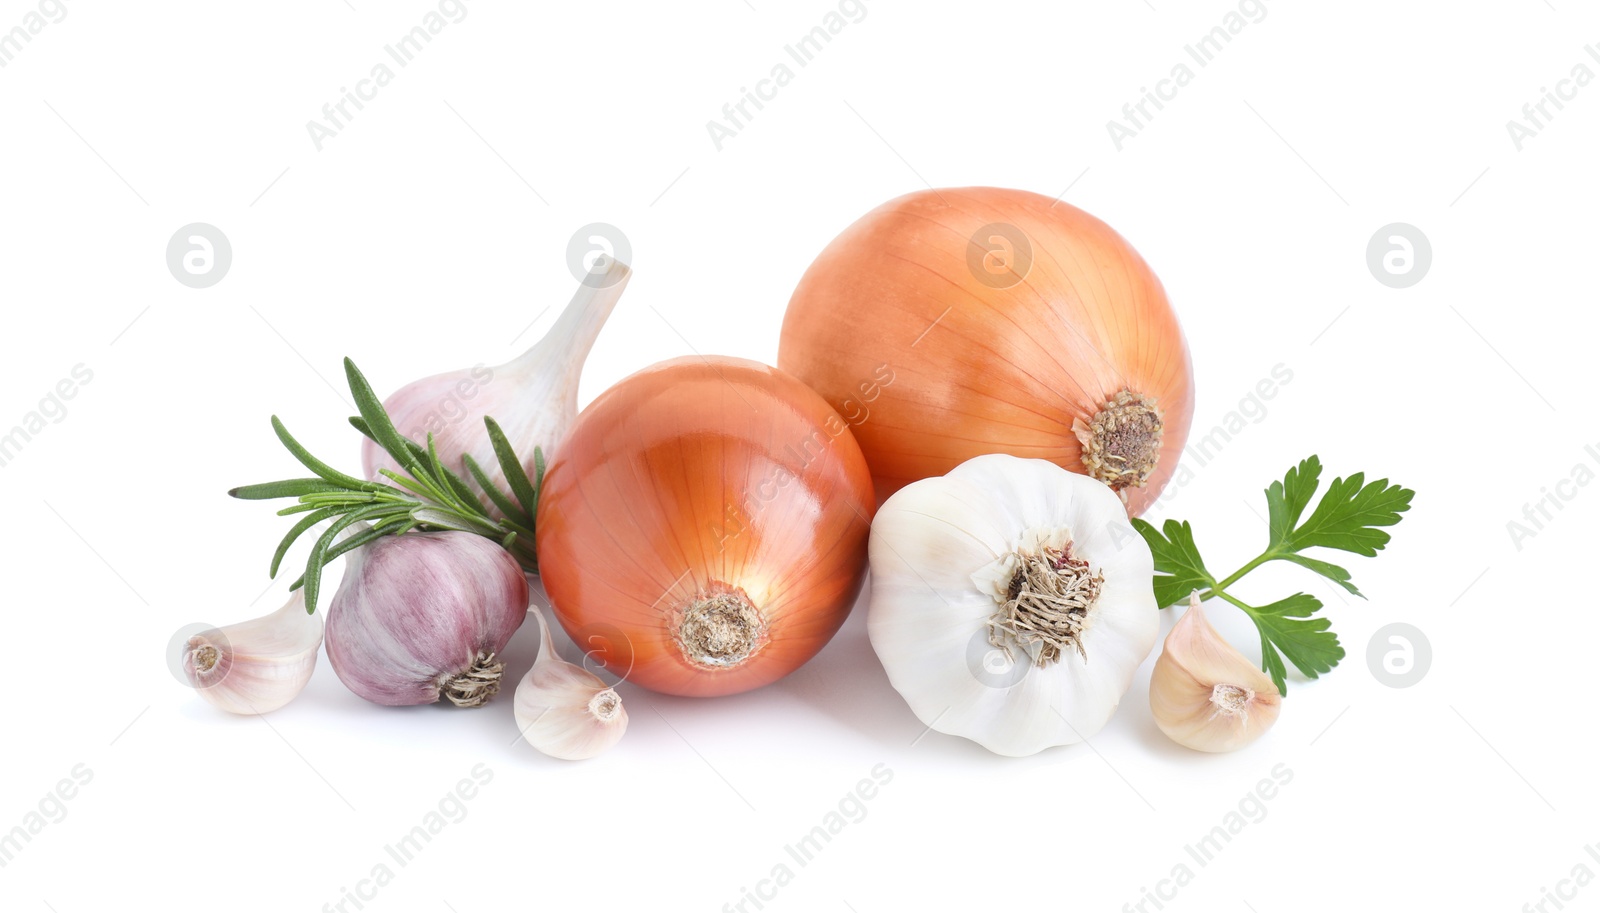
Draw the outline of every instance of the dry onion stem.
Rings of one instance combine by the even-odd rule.
[[[754,655],[765,642],[766,625],[759,612],[742,593],[724,592],[697,601],[685,611],[677,629],[677,641],[685,656],[690,662],[707,667],[725,667],[737,665]]]
[[[1083,449],[1081,458],[1086,474],[1108,484],[1126,500],[1125,487],[1144,487],[1157,467],[1162,448],[1164,427],[1163,415],[1154,397],[1122,389],[1086,423],[1080,418],[1074,420],[1073,430]]]

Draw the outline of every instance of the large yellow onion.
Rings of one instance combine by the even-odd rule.
[[[843,624],[866,575],[872,491],[869,470],[844,421],[803,383],[769,366],[739,358],[689,356],[644,368],[607,390],[584,410],[550,466],[539,498],[536,528],[540,573],[559,622],[590,657],[637,685],[674,695],[709,696],[741,693],[781,679],[817,654]]]
[[[1182,330],[1158,279],[1137,252],[1107,224],[1071,205],[1022,190],[965,188],[917,192],[894,199],[862,217],[836,238],[809,267],[790,301],[783,327],[778,366],[809,384],[849,421],[870,466],[880,500],[912,481],[944,474],[971,457],[996,452],[1047,460],[1106,482],[1121,495],[1132,516],[1153,502],[1172,474],[1184,446],[1193,413],[1192,368]]]

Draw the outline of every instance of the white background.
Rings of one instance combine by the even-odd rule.
[[[150,901],[220,909],[317,910],[338,901],[478,763],[494,780],[367,908],[428,911],[560,908],[723,910],[786,861],[795,872],[768,910],[1131,909],[1182,861],[1195,873],[1167,910],[1521,909],[1583,864],[1600,873],[1591,727],[1596,613],[1588,592],[1600,489],[1566,486],[1572,501],[1519,549],[1506,527],[1600,445],[1591,364],[1600,87],[1588,86],[1518,152],[1504,125],[1587,57],[1600,17],[1574,1],[1273,3],[1120,152],[1105,127],[1233,8],[1227,2],[872,3],[739,134],[717,151],[704,127],[833,8],[827,2],[512,4],[476,0],[319,153],[305,129],[432,7],[427,2],[71,3],[0,71],[0,301],[4,302],[0,428],[9,429],[80,362],[94,373],[67,411],[0,471],[5,516],[3,650],[10,689],[0,784],[0,830],[14,827],[78,763],[93,780],[0,873],[0,907],[68,913]],[[1262,487],[1314,451],[1332,474],[1386,475],[1419,493],[1380,559],[1344,556],[1370,601],[1347,599],[1295,567],[1257,572],[1240,593],[1267,601],[1306,586],[1324,600],[1350,657],[1319,682],[1294,681],[1279,725],[1247,751],[1207,757],[1171,745],[1152,725],[1142,672],[1117,717],[1090,743],[1013,761],[923,728],[889,685],[866,640],[861,607],[816,661],[764,691],[715,700],[670,699],[624,687],[633,725],[616,750],[590,764],[555,763],[517,744],[508,694],[481,711],[377,708],[345,691],[324,661],[299,701],[266,718],[228,718],[173,682],[161,653],[182,624],[232,622],[276,608],[285,594],[263,571],[285,522],[223,493],[233,485],[296,474],[266,422],[279,413],[314,452],[358,466],[338,365],[350,354],[384,391],[436,370],[506,360],[542,333],[574,288],[563,253],[578,226],[603,220],[627,232],[637,274],[592,355],[581,401],[646,363],[694,351],[773,360],[787,296],[812,257],[850,221],[885,199],[932,184],[1016,186],[1063,198],[1111,222],[1157,269],[1182,317],[1197,367],[1196,431],[1216,426],[1279,363],[1294,373],[1267,410],[1154,514],[1191,519],[1214,567],[1242,563],[1264,543]],[[199,220],[227,232],[235,259],[221,284],[197,292],[168,274],[163,250],[177,227]],[[1366,268],[1368,238],[1391,221],[1417,225],[1433,243],[1432,270],[1412,289],[1387,289]],[[1424,630],[1435,659],[1422,683],[1399,691],[1377,682],[1364,657],[1373,631],[1396,620]],[[1211,864],[1200,868],[1184,853],[1280,763],[1294,778]],[[784,853],[880,763],[894,778],[808,867]],[[530,623],[510,649],[511,672],[526,670],[538,639]],[[1219,605],[1212,615],[1251,653],[1250,626]],[[35,3],[4,0],[0,30],[20,23]]]

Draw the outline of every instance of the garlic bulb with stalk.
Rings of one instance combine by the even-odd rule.
[[[1250,744],[1276,722],[1281,708],[1281,694],[1271,678],[1219,635],[1206,618],[1197,594],[1191,594],[1189,608],[1170,632],[1154,668],[1150,688],[1150,706],[1159,729],[1175,741],[1192,749],[1210,752],[1232,751]]]
[[[922,722],[934,730],[968,738],[999,754],[1023,757],[1053,746],[1079,742],[1099,731],[1110,718],[1157,637],[1160,622],[1152,588],[1153,558],[1147,545],[1130,524],[1122,501],[1108,485],[1041,460],[994,454],[968,459],[944,476],[912,482],[888,498],[873,521],[869,547],[872,579],[868,621],[869,637],[893,684]]]
[[[523,737],[537,750],[552,757],[568,760],[581,760],[599,755],[617,742],[626,730],[628,717],[618,694],[600,678],[582,667],[562,660],[555,652],[550,629],[541,610],[536,606],[530,608],[538,623],[541,637],[538,655],[533,666],[517,686],[514,707],[516,720]]]
[[[350,553],[342,581],[327,610],[326,652],[337,675],[356,695],[383,705],[412,705],[436,702],[443,698],[462,708],[482,706],[499,690],[504,663],[497,658],[525,618],[529,595],[527,580],[516,560],[495,542],[475,534],[457,531],[411,532],[374,539]]]
[[[263,617],[211,629],[192,635],[182,645],[181,670],[200,696],[213,705],[235,714],[263,714],[286,705],[302,691],[314,671],[318,651],[323,639],[323,619],[306,611],[302,591],[297,590],[280,609]]]
[[[498,490],[506,491],[506,481],[484,426],[484,416],[491,416],[501,426],[514,452],[524,460],[526,473],[535,478],[535,448],[549,464],[577,415],[578,386],[582,367],[600,332],[615,307],[632,273],[628,265],[608,256],[599,260],[549,332],[521,356],[495,368],[480,366],[434,375],[409,383],[385,399],[383,405],[400,434],[425,446],[430,432],[444,465],[462,475],[461,455],[471,455]],[[392,457],[370,438],[363,442],[362,463],[368,479],[382,481],[380,469],[401,470]]]

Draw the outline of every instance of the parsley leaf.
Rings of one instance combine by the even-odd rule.
[[[1415,493],[1385,479],[1366,484],[1363,472],[1345,479],[1337,477],[1330,485],[1310,517],[1301,524],[1300,519],[1320,484],[1321,463],[1314,454],[1289,471],[1281,482],[1273,482],[1266,490],[1269,512],[1269,544],[1265,560],[1285,560],[1303,566],[1335,582],[1354,595],[1365,597],[1352,582],[1348,569],[1298,553],[1311,546],[1332,548],[1372,557],[1387,544],[1391,536],[1377,527],[1397,525]]]
[[[1266,490],[1269,508],[1270,537],[1272,544],[1280,544],[1288,541],[1304,510],[1314,495],[1319,484],[1321,465],[1318,457],[1314,455],[1289,470],[1282,482],[1273,482]]]
[[[1155,559],[1157,574],[1153,580],[1158,606],[1163,607],[1181,602],[1194,590],[1215,586],[1215,580],[1206,568],[1195,543],[1191,524],[1168,519],[1160,532],[1153,525],[1141,519],[1135,519],[1131,522],[1149,546]]]
[[[1280,559],[1305,567],[1337,583],[1353,595],[1365,598],[1356,586],[1350,582],[1351,576],[1349,571],[1342,567],[1320,560],[1297,554],[1279,556]]]
[[[1382,479],[1364,485],[1364,473],[1357,473],[1347,479],[1336,478],[1330,485],[1311,517],[1281,540],[1275,537],[1272,544],[1296,552],[1308,547],[1329,547],[1373,558],[1390,541],[1391,535],[1377,528],[1396,525],[1410,505],[1414,492]],[[1313,457],[1301,464],[1300,469],[1312,464],[1312,491],[1320,468]],[[1275,483],[1267,491],[1269,506],[1274,506],[1274,491],[1280,487]],[[1286,502],[1284,509],[1292,508],[1294,502]]]
[[[1313,617],[1323,604],[1310,594],[1298,593],[1263,607],[1251,607],[1230,598],[1253,619],[1259,629],[1263,659],[1263,670],[1269,674],[1282,695],[1287,695],[1285,657],[1309,678],[1315,679],[1321,674],[1329,671],[1344,658],[1345,653],[1327,618]]]
[[[1392,538],[1381,527],[1394,526],[1409,508],[1415,492],[1381,479],[1367,484],[1363,473],[1333,480],[1307,518],[1305,514],[1319,491],[1322,466],[1316,454],[1300,462],[1267,488],[1269,539],[1268,548],[1233,574],[1218,581],[1207,568],[1195,542],[1191,524],[1168,519],[1160,530],[1138,518],[1132,522],[1151,549],[1156,571],[1152,584],[1159,606],[1173,605],[1198,590],[1202,600],[1219,596],[1246,612],[1255,623],[1262,640],[1263,668],[1286,695],[1287,662],[1312,679],[1332,669],[1346,655],[1327,619],[1313,616],[1324,606],[1317,598],[1303,592],[1258,608],[1236,599],[1227,590],[1254,569],[1275,559],[1290,562],[1319,574],[1363,599],[1346,568],[1300,553],[1307,548],[1332,548],[1373,558]]]

